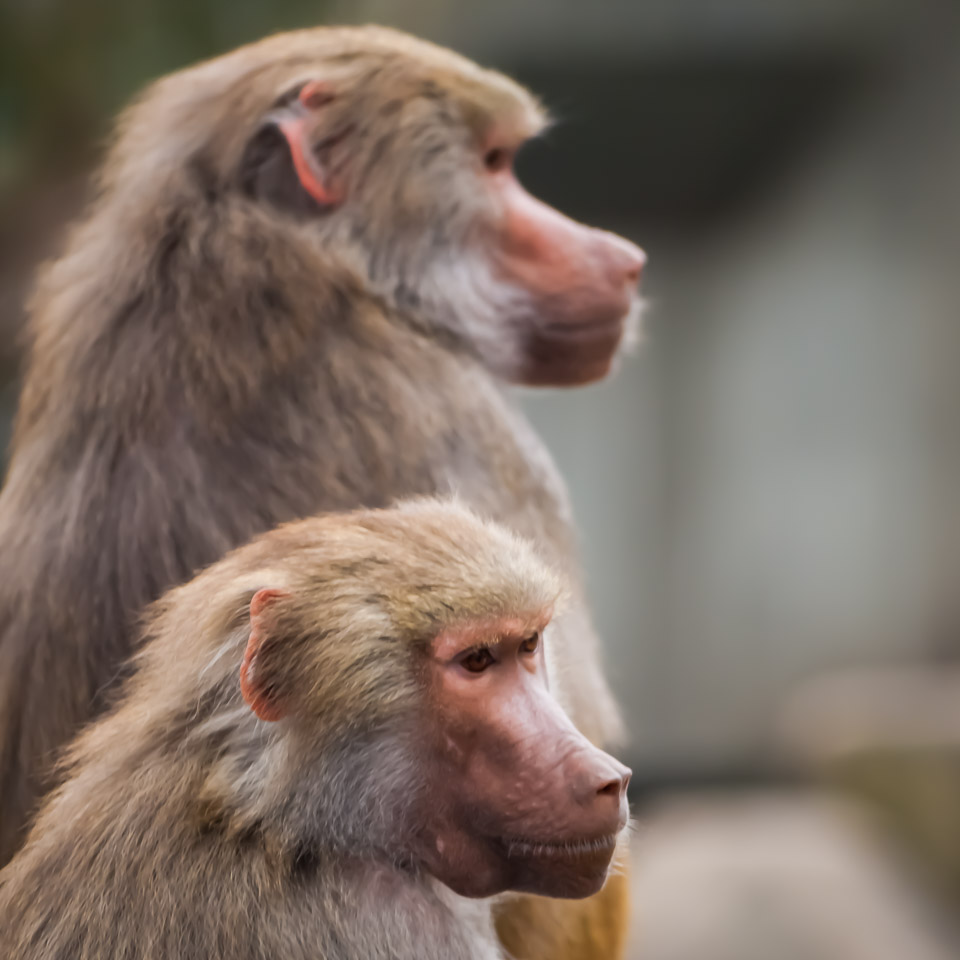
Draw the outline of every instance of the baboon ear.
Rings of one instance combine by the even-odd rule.
[[[276,589],[261,589],[252,598],[250,604],[250,634],[240,670],[240,687],[243,698],[261,720],[272,722],[282,719],[287,714],[287,707],[270,668],[272,658],[271,654],[278,645],[276,612],[272,609],[277,602],[290,596],[288,591]]]
[[[287,95],[271,114],[268,120],[248,146],[244,157],[242,178],[246,191],[269,201],[276,206],[302,216],[315,215],[338,205],[342,199],[338,191],[333,188],[325,168],[329,161],[331,152],[349,133],[352,128],[347,126],[335,131],[325,132],[321,113],[336,97],[331,87],[320,81],[309,81],[293,94]]]
[[[277,126],[287,141],[296,174],[301,186],[317,203],[327,206],[338,204],[338,199],[329,186],[315,154],[316,146],[310,142],[309,134],[316,126],[315,115],[334,99],[334,94],[328,86],[318,81],[310,81],[301,88],[295,104],[280,117]]]

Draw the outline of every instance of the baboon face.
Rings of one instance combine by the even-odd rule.
[[[314,801],[327,810],[331,794],[347,791],[337,803],[337,822],[352,822],[350,837],[378,836],[390,861],[417,864],[460,895],[482,897],[513,889],[558,897],[586,897],[601,888],[627,815],[626,789],[631,771],[582,737],[549,689],[542,635],[562,594],[558,581],[525,544],[456,510],[413,507],[397,537],[371,539],[372,525],[361,529],[362,539],[349,544],[346,525],[325,524],[329,546],[350,559],[312,573],[309,561],[291,553],[297,569],[284,588],[261,588],[250,601],[250,634],[240,672],[240,690],[260,720],[290,725],[301,742],[314,742],[316,763],[331,768],[333,779]],[[309,784],[311,760],[298,762],[296,775]]]
[[[350,265],[366,286],[393,307],[476,353],[497,375],[521,383],[566,385],[592,381],[606,375],[628,326],[636,320],[636,285],[645,260],[643,252],[621,237],[577,223],[528,194],[514,175],[513,160],[522,143],[541,132],[546,118],[531,94],[510,80],[439,48],[387,31],[350,31],[349,41],[283,71],[286,85],[264,111],[243,152],[239,175],[243,190],[279,213],[308,222],[329,253]]]
[[[464,624],[443,631],[431,645],[429,713],[426,733],[432,748],[427,768],[430,772],[429,815],[424,818],[422,855],[430,870],[455,891],[465,896],[487,896],[507,889],[556,897],[579,898],[595,893],[604,884],[619,834],[628,820],[626,789],[631,772],[612,757],[590,744],[574,727],[547,688],[541,635],[547,618],[540,614]]]
[[[386,641],[340,645],[327,641],[296,651],[301,613],[285,614],[284,608],[298,605],[296,594],[264,588],[251,600],[251,634],[241,670],[242,695],[261,720],[273,722],[311,715],[329,735],[334,725],[367,732],[337,778],[354,786],[343,820],[379,820],[390,810],[393,856],[417,863],[460,895],[482,897],[509,890],[572,898],[590,896],[603,886],[620,833],[628,818],[626,792],[631,771],[580,735],[548,689],[541,638],[549,611],[462,621],[444,629],[427,644]],[[367,747],[373,738],[403,752],[403,775],[391,780],[370,767],[367,757],[384,755]],[[350,705],[335,705],[345,686],[352,690]],[[400,784],[412,795],[394,796]]]

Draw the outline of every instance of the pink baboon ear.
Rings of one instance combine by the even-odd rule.
[[[270,681],[263,654],[266,647],[275,637],[271,635],[275,618],[270,615],[270,607],[279,600],[290,596],[288,591],[276,589],[261,589],[252,598],[250,604],[250,634],[240,670],[240,687],[243,698],[261,720],[271,722],[281,720],[288,710]]]
[[[279,129],[287,140],[296,174],[303,189],[321,205],[328,206],[339,204],[340,199],[324,180],[324,175],[314,155],[310,139],[310,132],[315,125],[313,121],[315,114],[334,99],[335,95],[327,85],[319,81],[311,81],[302,88],[294,105],[277,123]]]

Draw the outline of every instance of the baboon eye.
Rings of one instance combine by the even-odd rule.
[[[539,646],[540,638],[539,631],[521,641],[520,650],[522,654],[532,654],[536,652]]]
[[[484,156],[484,165],[488,171],[495,173],[505,169],[510,165],[511,159],[511,154],[506,148],[499,147],[489,149]]]
[[[491,650],[487,647],[480,647],[471,651],[460,660],[461,665],[470,672],[475,673],[481,673],[496,662]]]

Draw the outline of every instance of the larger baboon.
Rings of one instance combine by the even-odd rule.
[[[510,170],[513,152],[545,123],[536,101],[517,84],[442,49],[378,27],[281,34],[159,81],[123,116],[88,215],[71,231],[65,253],[43,273],[32,303],[29,353],[6,485],[0,497],[0,852],[4,860],[17,848],[57,750],[79,725],[101,711],[132,647],[137,617],[148,602],[224,552],[276,523],[322,511],[386,504],[400,496],[450,491],[535,541],[546,557],[577,577],[566,493],[549,457],[503,390],[502,382],[563,385],[590,381],[606,375],[631,315],[643,254],[624,240],[577,224],[525,194]],[[595,743],[617,731],[617,717],[580,598],[554,628],[551,645],[553,687],[578,726]]]

